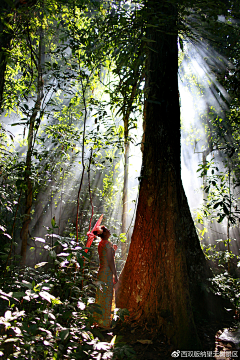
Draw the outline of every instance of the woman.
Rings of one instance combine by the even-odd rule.
[[[104,226],[100,226],[92,233],[101,238],[101,240],[98,246],[98,250],[100,262],[100,265],[97,277],[99,281],[103,282],[101,290],[98,287],[96,294],[96,301],[95,303],[101,306],[100,311],[101,309],[102,314],[94,313],[94,318],[100,327],[105,329],[110,328],[111,324],[112,316],[112,312],[115,306],[115,301],[113,285],[117,283],[118,279],[115,264],[114,257],[117,246],[112,244],[108,240],[111,234],[109,230]]]

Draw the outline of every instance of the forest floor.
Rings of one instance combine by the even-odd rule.
[[[179,351],[170,344],[164,336],[146,328],[136,326],[132,326],[122,323],[122,326],[116,326],[113,330],[107,331],[101,331],[105,342],[110,342],[115,334],[118,343],[130,345],[135,351],[137,360],[166,360],[176,358],[205,358],[219,360],[235,360],[240,358],[239,341],[240,339],[235,340],[233,336],[227,336],[228,330],[223,329],[229,329],[233,330],[232,334],[237,328],[240,329],[240,323],[235,323],[234,325],[235,329],[233,329],[233,323],[224,324],[223,327],[221,323],[213,322],[210,324],[205,324],[198,327],[198,333],[204,348],[196,352],[187,351]],[[236,331],[239,336],[240,330]]]

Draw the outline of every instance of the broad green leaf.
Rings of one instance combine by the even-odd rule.
[[[21,298],[26,295],[24,292],[13,292],[12,295],[13,298],[17,298],[17,299]]]
[[[45,291],[40,291],[39,294],[41,297],[51,303],[51,300],[55,300],[55,297],[47,292]]]
[[[29,289],[32,289],[33,287],[31,283],[24,280],[23,280],[21,284]]]
[[[35,269],[36,269],[43,266],[47,264],[49,262],[43,262],[39,263],[35,265]]]
[[[61,331],[60,334],[59,334],[62,341],[66,340],[68,338],[70,331],[69,329],[65,329]]]

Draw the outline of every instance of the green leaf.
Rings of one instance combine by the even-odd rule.
[[[18,179],[16,182],[16,186],[19,188],[20,188],[22,184],[22,180]]]
[[[218,206],[222,205],[222,202],[220,202],[216,203],[213,207],[215,210]]]
[[[28,288],[29,289],[33,289],[33,287],[31,283],[24,280],[22,281],[22,285]]]
[[[40,291],[39,294],[44,300],[46,300],[51,303],[51,300],[54,300],[55,298],[54,296],[45,291]]]
[[[13,292],[12,295],[13,298],[17,298],[17,299],[21,298],[26,295],[24,292]]]
[[[120,236],[120,241],[124,243],[127,241],[126,233],[121,233]]]
[[[73,255],[74,254],[71,254],[67,256],[67,260],[70,261],[72,259]]]
[[[82,258],[78,253],[77,255],[77,260],[80,266],[80,268],[83,268],[84,262]]]
[[[43,266],[47,264],[49,262],[42,262],[40,263],[39,263],[35,265],[35,269]]]
[[[226,215],[229,215],[229,211],[225,204],[223,202],[223,210]]]
[[[19,342],[19,338],[7,338],[4,342],[4,343],[15,342]]]
[[[55,218],[53,218],[52,217],[51,222],[52,227],[55,227],[56,223]]]
[[[224,219],[226,215],[227,214],[217,214],[219,217],[218,221],[217,219],[218,223],[221,223]]]
[[[128,317],[129,313],[128,309],[124,308],[123,309],[119,309],[117,312],[117,314],[122,321],[124,321],[124,316],[127,315]]]
[[[68,338],[70,331],[69,329],[65,329],[60,332],[60,337],[62,341],[66,340]]]
[[[180,48],[183,52],[184,50],[183,45],[183,41],[181,37],[179,37],[179,42]]]
[[[93,314],[94,313],[96,313],[102,315],[102,313],[103,313],[100,305],[93,303],[95,304],[90,304],[87,309],[89,312]]]

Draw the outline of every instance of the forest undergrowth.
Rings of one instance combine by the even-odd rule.
[[[73,239],[55,235],[57,240],[52,247],[45,246],[49,253],[48,261],[39,263],[32,267],[21,267],[14,261],[8,265],[0,281],[0,356],[4,359],[110,359],[116,360],[133,359],[170,359],[172,351],[176,350],[165,336],[158,333],[154,328],[140,327],[138,323],[130,324],[123,320],[128,313],[127,309],[116,309],[112,330],[102,331],[94,326],[93,313],[101,311],[94,303],[96,287],[100,285],[95,282],[97,269],[96,263],[84,246]],[[204,247],[206,256],[211,263],[215,275],[209,283],[209,291],[227,298],[234,304],[235,310],[234,322],[227,322],[222,320],[209,322],[204,320],[197,325],[204,351],[235,350],[235,344],[222,342],[217,335],[226,327],[237,328],[239,323],[239,309],[240,281],[237,274],[238,262],[231,260],[231,271],[228,273],[228,258],[214,248]]]
[[[0,282],[0,356],[5,359],[131,359],[134,354],[133,349],[126,344],[119,346],[116,341],[116,337],[109,342],[105,340],[104,336],[93,324],[93,313],[100,311],[94,303],[96,285],[94,281],[96,269],[89,261],[90,255],[85,252],[85,248],[72,239],[59,237],[53,248],[49,248],[49,261],[40,263],[32,267],[19,267],[14,261],[10,264]],[[114,317],[124,319],[124,311],[119,311]],[[63,250],[57,255],[55,251],[57,246]]]

